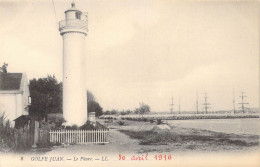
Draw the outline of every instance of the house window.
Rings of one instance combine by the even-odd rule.
[[[29,95],[28,100],[28,104],[31,105],[31,97]]]

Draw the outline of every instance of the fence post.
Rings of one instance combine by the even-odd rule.
[[[59,137],[60,139],[59,130],[56,130],[57,132],[57,143],[59,143]]]
[[[80,130],[77,130],[77,143],[80,143]]]
[[[65,143],[69,143],[69,139],[68,141],[69,137],[68,139],[69,134],[68,130],[65,130],[64,139],[65,137],[64,141],[65,139]]]
[[[89,140],[89,131],[87,129],[86,134],[87,132],[87,141],[86,141],[88,144]]]
[[[102,133],[101,142],[104,143],[104,130],[102,128]]]
[[[62,135],[63,136],[62,139],[63,139],[62,143],[68,143],[67,136],[68,138],[68,131],[67,130],[63,130]]]
[[[50,141],[52,144],[52,131],[50,130],[49,134],[50,132]]]
[[[97,134],[97,144],[99,141],[99,130],[96,130]]]
[[[71,130],[69,130],[70,134],[70,143],[73,143],[73,134]]]
[[[81,137],[82,134],[80,129],[79,131],[79,143],[81,143],[81,141],[82,135]]]
[[[94,143],[98,142],[97,141],[97,132],[98,131],[94,130]]]
[[[87,130],[85,130],[85,143],[87,143],[88,139]]]
[[[96,131],[96,138],[95,143],[98,143],[98,130],[94,130]]]
[[[78,144],[79,137],[78,136],[79,130],[74,131],[76,132],[76,144]]]
[[[39,122],[37,121],[35,121],[35,125],[34,129],[35,127],[34,132],[34,140],[32,148],[33,146],[34,148],[37,147],[36,143],[38,143],[39,133]]]
[[[67,130],[62,130],[62,143],[67,143]]]
[[[84,130],[80,130],[82,131],[82,145],[84,142]]]
[[[60,142],[60,131],[58,129],[57,131],[58,137],[57,135],[58,139],[59,140],[57,140],[59,144]]]
[[[95,131],[91,130],[91,137],[92,135],[91,139],[91,143],[95,142],[94,141],[94,132]]]
[[[71,143],[71,132],[72,131],[68,130],[69,135],[68,136],[68,143]]]
[[[100,128],[99,133],[99,142],[101,143],[102,130]]]
[[[52,135],[52,140],[54,144],[55,142],[55,130],[51,131],[53,132]]]
[[[83,141],[83,130],[81,128],[80,132],[81,136],[80,139],[81,137],[80,141],[81,140],[80,142],[82,145]]]
[[[108,140],[107,141],[108,138],[108,131],[106,129],[106,137],[105,141],[107,144]]]
[[[61,143],[61,130],[58,130],[58,143]]]
[[[100,134],[101,134],[100,130],[98,130],[98,143],[100,143]]]

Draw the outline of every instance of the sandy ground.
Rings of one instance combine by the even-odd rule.
[[[119,131],[120,130],[137,130],[135,131],[142,130],[150,130],[154,127],[147,123],[143,123],[145,122],[140,123],[130,122],[129,121],[128,126],[119,126],[115,120],[113,123],[109,124],[110,131],[109,132],[109,143],[107,144],[90,144],[74,145],[62,146],[54,147],[51,151],[46,153],[47,155],[68,154],[89,154],[87,153],[95,154],[99,154],[103,152],[105,153],[112,154],[119,153],[117,154],[124,153],[143,153],[149,151],[155,151],[158,149],[155,147],[161,147],[159,146],[147,146],[139,145],[140,141],[140,140],[135,139],[131,138],[127,135]],[[103,120],[99,120],[99,122],[103,123]]]
[[[104,152],[109,154],[110,153],[129,153],[138,152],[140,148],[139,145],[139,141],[135,139],[132,139],[128,136],[120,132],[116,129],[110,129],[109,134],[109,143],[107,144],[89,144],[75,145],[71,145],[62,147],[62,146],[57,147],[47,154],[55,154],[59,153],[64,154],[70,153],[68,154],[81,154],[85,153],[98,154]]]
[[[248,140],[248,136],[235,135],[218,133],[210,131],[193,129],[189,128],[171,127],[169,132],[175,135],[182,135],[182,140],[165,143],[156,143],[145,145],[141,144],[143,139],[137,139],[132,136],[141,132],[147,132],[145,136],[148,136],[150,131],[157,124],[152,124],[148,122],[125,121],[125,126],[119,126],[117,120],[109,124],[110,131],[109,134],[109,143],[104,145],[98,144],[72,145],[59,146],[51,148],[51,150],[36,150],[16,155],[7,155],[10,157],[0,155],[0,167],[1,165],[1,157],[5,162],[2,161],[2,166],[22,166],[21,156],[25,158],[23,166],[37,166],[49,164],[49,166],[101,166],[108,165],[113,167],[115,162],[119,166],[125,166],[128,164],[141,161],[130,161],[130,158],[135,157],[143,157],[147,155],[149,160],[149,166],[162,166],[161,162],[170,163],[166,166],[182,166],[180,165],[171,165],[172,162],[184,164],[186,166],[196,166],[195,163],[199,164],[204,167],[213,165],[205,165],[204,160],[209,164],[222,162],[222,164],[227,164],[237,162],[237,165],[232,166],[254,166],[248,163],[259,162],[259,150],[256,146],[248,148],[240,149],[240,147],[219,142],[224,137],[226,140],[231,138],[237,140]],[[35,157],[37,158],[46,157],[50,158],[53,157],[63,157],[65,161],[58,161],[54,163],[35,161],[30,160]],[[172,156],[174,161],[158,161],[154,161],[154,157],[158,155],[169,156]],[[125,155],[127,161],[123,161],[119,160],[119,155]],[[145,161],[141,162],[134,166],[143,166]],[[103,157],[107,158],[109,161],[102,161]],[[72,160],[76,157],[80,159],[77,161]],[[89,157],[92,161],[90,164]],[[18,163],[15,165],[10,163]],[[213,140],[208,140],[208,137]],[[253,142],[256,139],[252,138]],[[244,164],[240,165],[242,161]],[[228,159],[229,163],[226,162]]]
[[[152,124],[148,122],[144,122],[126,121],[124,126],[118,126],[118,120],[116,120],[108,125],[110,129],[109,136],[109,144],[95,144],[73,145],[61,146],[55,147],[50,151],[45,153],[48,155],[67,154],[71,154],[75,155],[80,154],[98,154],[102,153],[111,154],[135,153],[140,154],[148,152],[151,153],[178,153],[180,154],[192,152],[235,152],[246,151],[246,152],[259,149],[259,147],[242,147],[234,145],[230,145],[226,143],[217,143],[218,140],[214,140],[214,141],[202,139],[180,141],[163,144],[162,143],[158,144],[144,145],[140,144],[141,140],[136,139],[127,133],[125,132],[131,132],[150,131],[157,124]],[[219,137],[222,142],[223,134],[226,139],[231,138],[237,140],[248,140],[247,136],[241,136],[219,133],[203,130],[187,129],[189,128],[172,127],[171,131],[178,134],[183,134],[188,136],[211,137]],[[100,122],[104,122],[101,119]]]

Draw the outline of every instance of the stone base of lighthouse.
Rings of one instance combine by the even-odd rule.
[[[84,44],[85,34],[76,32],[68,32],[63,34],[63,116],[66,122],[66,125],[75,125],[80,126],[86,123],[87,119],[87,99],[86,95],[85,72],[84,49]]]

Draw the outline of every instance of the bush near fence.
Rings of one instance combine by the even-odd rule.
[[[51,127],[51,130],[97,130],[108,129],[107,127],[98,122],[93,123],[89,121],[88,120],[85,124],[79,127],[75,125],[71,126],[67,126],[55,127]]]
[[[31,147],[33,143],[33,137],[32,130],[29,126],[25,126],[25,127],[17,129],[15,129],[15,140],[16,150],[19,151],[24,151],[30,148],[31,148]]]
[[[12,128],[9,120],[6,120],[5,112],[0,115],[0,152],[8,152],[15,148],[15,143],[14,132],[14,128]]]

